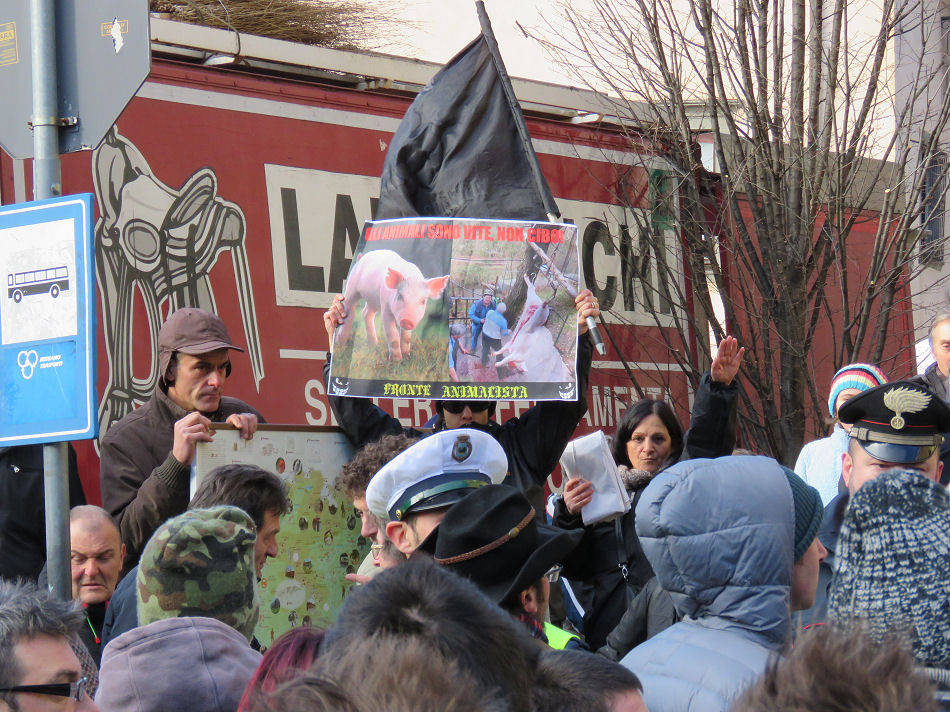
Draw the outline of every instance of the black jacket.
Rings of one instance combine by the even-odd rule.
[[[105,614],[100,636],[103,648],[111,640],[128,631],[138,627],[136,588],[136,581],[138,566],[135,566],[120,579],[112,596]]]
[[[620,621],[628,605],[628,586],[633,596],[653,577],[653,571],[641,548],[635,529],[635,509],[648,480],[631,495],[632,503],[630,510],[617,520],[585,527],[585,536],[579,548],[585,555],[574,557],[586,559],[589,567],[583,578],[588,590],[577,598],[585,599],[584,634],[592,650],[603,646],[607,636]],[[684,448],[679,459],[712,458],[731,454],[735,444],[737,387],[713,382],[707,372],[702,378],[694,399],[689,429],[684,438]],[[562,498],[558,497],[555,504],[554,525],[568,529],[583,527],[581,513],[571,514],[567,511]],[[626,586],[620,565],[622,561],[626,567]]]
[[[556,466],[564,448],[587,410],[586,395],[592,358],[592,345],[588,337],[584,336],[579,340],[577,361],[578,397],[577,401],[542,401],[519,416],[499,424],[492,420],[480,427],[493,436],[503,448],[508,458],[509,474],[504,483],[519,487],[537,507],[545,481]],[[340,426],[357,450],[385,435],[403,433],[411,437],[420,437],[430,434],[406,427],[367,398],[328,396],[329,403]],[[322,375],[326,384],[330,368],[329,355]],[[441,429],[441,423],[435,429]]]
[[[43,445],[28,445],[0,448],[0,579],[13,581],[17,579],[36,580],[46,560],[45,517],[43,473]],[[78,473],[75,450],[68,446],[68,467],[70,507],[81,505],[86,503]]]

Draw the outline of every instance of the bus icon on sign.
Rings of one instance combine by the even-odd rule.
[[[19,304],[25,296],[47,293],[54,299],[58,297],[61,291],[69,290],[68,270],[66,266],[53,267],[55,268],[34,270],[8,274],[8,298]]]

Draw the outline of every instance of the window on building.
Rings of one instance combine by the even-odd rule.
[[[927,165],[924,179],[921,220],[922,231],[920,241],[921,260],[927,263],[942,263],[944,250],[944,233],[946,189],[947,154],[941,151],[934,153]]]

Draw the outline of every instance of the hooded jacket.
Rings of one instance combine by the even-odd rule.
[[[261,654],[251,649],[244,635],[217,619],[198,617],[181,617],[161,620],[125,633],[109,643],[103,652],[99,688],[94,700],[102,712],[179,712],[184,709],[194,712],[235,712],[245,689],[261,660]]]
[[[680,462],[657,476],[644,491],[636,510],[636,528],[644,551],[663,589],[669,592],[678,614],[685,619],[632,650],[621,662],[637,674],[643,685],[645,702],[652,712],[712,712],[726,709],[764,671],[768,657],[783,644],[790,630],[789,605],[794,543],[794,506],[788,480],[778,463],[767,457],[742,456]]]

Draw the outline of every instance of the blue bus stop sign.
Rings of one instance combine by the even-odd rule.
[[[84,194],[0,207],[0,447],[15,445],[95,438],[97,433],[96,364],[96,321],[92,224],[92,195]]]

